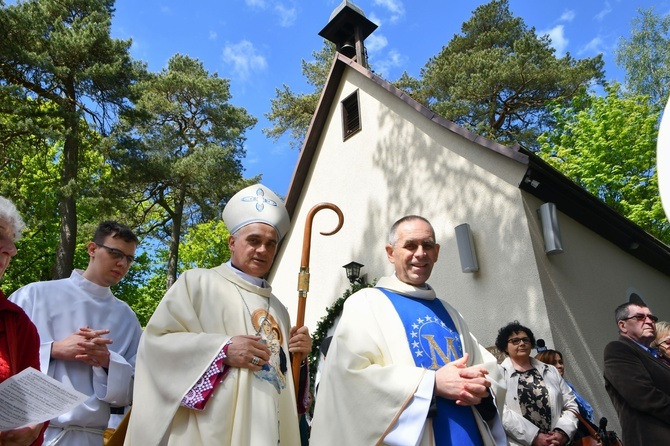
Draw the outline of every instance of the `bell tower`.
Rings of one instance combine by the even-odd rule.
[[[355,61],[364,67],[368,69],[366,51],[364,45],[364,39],[368,37],[378,26],[368,19],[360,8],[347,0],[343,1],[331,14],[328,24],[319,32],[320,36],[335,44],[338,52]]]

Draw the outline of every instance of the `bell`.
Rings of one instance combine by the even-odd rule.
[[[351,59],[353,59],[356,55],[356,48],[349,42],[347,42],[343,44],[339,50],[340,53]]]

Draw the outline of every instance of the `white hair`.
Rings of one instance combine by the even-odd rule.
[[[0,195],[0,218],[10,225],[13,231],[14,241],[21,239],[21,233],[25,226],[25,224],[14,203],[8,199]]]

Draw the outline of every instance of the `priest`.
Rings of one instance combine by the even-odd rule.
[[[426,283],[438,258],[439,248],[432,225],[422,217],[411,215],[398,220],[391,228],[386,249],[388,259],[394,265],[395,275],[379,279],[375,288],[363,289],[348,298],[331,343],[315,404],[311,443],[318,446],[339,445],[499,445],[507,444],[500,417],[506,390],[499,374],[496,358],[477,343],[460,314],[446,302],[436,297],[435,290]]]
[[[140,341],[135,384],[135,398],[125,443],[134,446],[157,445],[299,445],[298,410],[304,411],[304,401],[296,401],[290,354],[306,355],[312,348],[307,327],[291,328],[287,309],[274,295],[264,277],[272,266],[279,241],[290,228],[288,214],[281,200],[265,186],[258,184],[244,189],[232,197],[223,211],[223,218],[230,233],[228,242],[231,253],[231,261],[211,269],[195,269],[184,272],[166,294],[150,320]]]

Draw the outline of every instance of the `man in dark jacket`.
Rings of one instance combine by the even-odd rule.
[[[658,359],[654,350],[649,348],[656,335],[655,323],[658,319],[640,300],[623,304],[616,309],[615,315],[620,335],[618,340],[610,342],[604,350],[604,373],[606,389],[617,412],[622,429],[622,439],[624,445],[655,445],[666,444],[670,438],[670,368]]]

